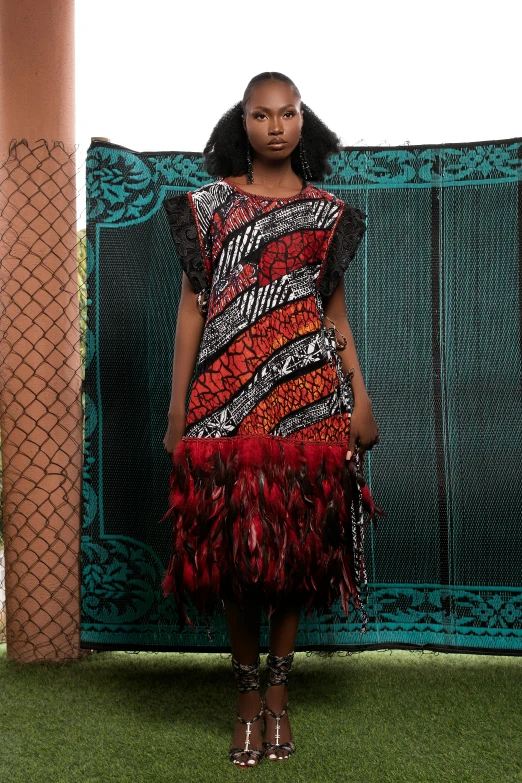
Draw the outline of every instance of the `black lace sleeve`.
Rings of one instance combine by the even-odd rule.
[[[189,279],[195,292],[198,293],[208,286],[207,274],[196,222],[187,193],[180,193],[163,200],[163,206],[166,212],[170,231],[181,262],[182,267]]]
[[[361,210],[345,203],[342,213],[337,224],[327,252],[327,257],[316,288],[325,296],[330,296],[343,276],[350,262],[354,257],[360,242],[367,228],[364,219],[368,215]]]

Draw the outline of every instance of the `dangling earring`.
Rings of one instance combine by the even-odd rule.
[[[250,150],[250,143],[247,137],[247,180],[251,185],[254,181],[253,174],[253,168],[251,155]]]
[[[308,164],[305,154],[304,147],[304,143],[302,135],[301,135],[299,140],[299,144],[300,150],[299,150],[302,169],[304,179],[312,180],[312,173]]]

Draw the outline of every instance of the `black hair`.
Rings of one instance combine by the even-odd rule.
[[[288,76],[279,72],[262,72],[251,79],[246,88],[242,99],[223,114],[215,126],[205,146],[203,168],[213,177],[237,176],[247,172],[247,149],[248,137],[243,126],[242,116],[246,111],[246,106],[254,87],[263,82],[270,81],[281,81],[290,85],[301,100],[299,89]],[[341,144],[339,137],[303,102],[301,102],[304,118],[302,129],[302,136],[305,154],[313,179],[319,181],[332,172],[332,168],[328,161],[329,157],[340,152]],[[295,173],[306,181],[297,145],[291,154],[291,165]]]

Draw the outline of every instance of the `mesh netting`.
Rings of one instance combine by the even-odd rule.
[[[9,656],[21,660],[63,660],[80,655],[80,592],[79,577],[81,468],[83,451],[81,394],[86,310],[84,230],[76,235],[76,150],[67,151],[62,143],[40,140],[31,146],[23,139],[11,143],[7,160],[0,167],[0,237],[1,251],[0,284],[0,338],[2,494],[2,563],[0,573],[0,642],[7,639]]]
[[[388,517],[367,535],[366,552],[370,586],[369,629],[361,643],[357,613],[346,619],[337,605],[328,615],[302,617],[295,649],[348,650],[395,646],[478,651],[521,651],[521,592],[520,574],[521,534],[516,523],[521,497],[518,465],[522,448],[520,421],[520,139],[458,146],[390,148],[347,148],[333,162],[334,170],[328,181],[317,183],[368,213],[368,232],[346,277],[347,311],[380,433],[380,444],[368,454],[368,480]],[[170,529],[155,524],[166,509],[169,462],[162,445],[170,396],[172,354],[182,274],[161,205],[163,197],[210,182],[199,155],[179,152],[139,153],[116,144],[96,142],[87,151],[87,241],[91,359],[86,371],[86,506],[83,550],[85,567],[82,642],[103,649],[124,645],[139,649],[229,649],[224,614],[216,617],[210,638],[205,623],[178,633],[174,605],[162,599],[158,586],[170,549]],[[266,648],[268,627],[262,626],[262,643]]]

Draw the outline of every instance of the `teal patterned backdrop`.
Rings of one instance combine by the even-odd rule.
[[[366,212],[368,230],[346,275],[347,311],[380,434],[378,445],[367,454],[366,473],[374,497],[388,512],[375,529],[368,525],[366,541],[370,623],[363,637],[355,610],[348,622],[338,604],[329,615],[302,616],[295,650],[358,650],[396,647],[522,655],[522,527],[521,522],[522,394],[521,390],[522,276],[522,138],[474,143],[375,148],[345,148],[333,162],[332,176],[318,184]],[[88,345],[84,389],[85,423],[82,525],[82,647],[99,649],[230,651],[224,613],[216,617],[212,626],[178,632],[172,599],[163,599],[159,584],[170,553],[170,529],[156,523],[166,511],[170,460],[163,447],[169,401],[176,317],[181,285],[181,270],[161,204],[167,195],[209,183],[200,154],[188,152],[137,152],[113,143],[92,142],[87,154]],[[267,625],[262,628],[262,650],[267,651]]]

